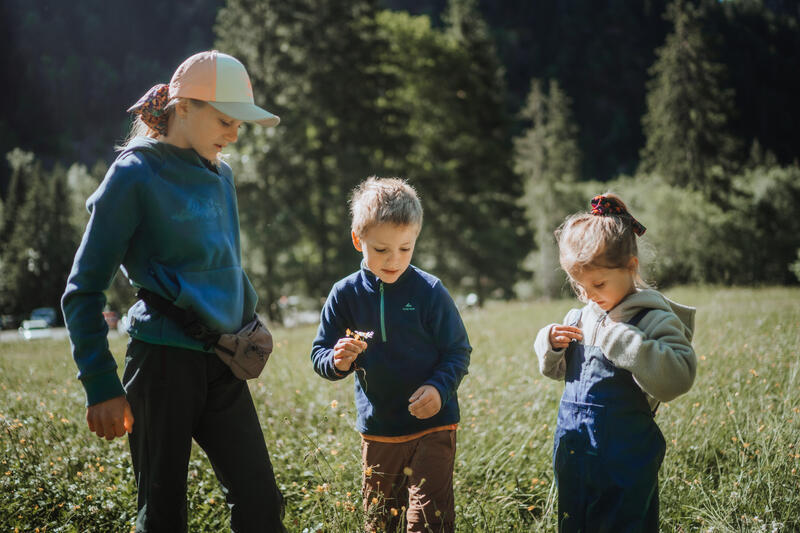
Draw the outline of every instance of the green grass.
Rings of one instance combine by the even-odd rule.
[[[697,382],[688,394],[660,408],[657,420],[669,444],[660,482],[662,531],[797,531],[800,527],[800,385],[798,381],[800,337],[800,290],[781,288],[746,289],[682,288],[666,293],[677,301],[698,307],[695,347],[699,358]],[[455,477],[458,528],[462,531],[535,531],[555,529],[551,460],[552,434],[562,384],[540,377],[531,347],[535,332],[546,323],[559,320],[574,301],[492,304],[464,315],[474,350],[470,371],[459,391],[462,412]],[[126,439],[108,442],[91,435],[85,425],[84,397],[66,341],[0,343],[0,531],[127,531],[132,525],[135,508],[135,490]],[[288,504],[286,522],[291,531],[357,531],[363,518],[360,511],[360,438],[353,429],[352,380],[330,384],[314,374],[308,355],[314,327],[275,331],[277,346],[263,376],[250,384],[279,482]],[[190,465],[189,496],[191,531],[217,531],[227,529],[227,507],[206,458],[195,448]],[[113,340],[112,349],[119,360],[124,355],[125,339]]]

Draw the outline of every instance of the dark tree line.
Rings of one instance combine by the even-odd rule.
[[[4,53],[0,59],[5,94],[0,105],[0,152],[5,153],[16,147],[35,152],[49,167],[56,162],[93,164],[97,158],[110,161],[112,141],[123,136],[128,119],[122,111],[156,81],[167,81],[176,64],[190,53],[214,46],[213,23],[224,0],[184,0],[173,2],[110,0],[89,0],[67,3],[50,0],[4,0],[0,5],[5,30],[0,36]],[[583,178],[605,180],[637,169],[644,137],[639,118],[646,112],[646,84],[656,51],[672,27],[664,17],[668,0],[596,2],[592,0],[531,2],[527,0],[482,1],[477,3],[501,62],[506,88],[503,98],[512,117],[524,106],[531,78],[555,79],[572,100],[580,148],[583,155],[581,171]],[[702,32],[727,72],[729,87],[735,91],[735,113],[729,127],[746,149],[756,140],[782,164],[792,163],[800,154],[800,133],[793,125],[793,117],[800,116],[800,71],[795,67],[800,61],[800,2],[786,0],[694,0],[701,13]],[[375,6],[429,15],[435,28],[443,27],[447,0],[382,0]],[[11,170],[0,164],[0,191],[5,195]],[[511,131],[519,133],[525,124],[514,120]]]
[[[572,2],[513,0],[498,2],[483,0],[479,4],[494,37],[509,88],[507,99],[510,111],[516,112],[523,107],[532,78],[555,79],[572,100],[580,150],[583,155],[581,170],[583,178],[605,181],[621,173],[631,173],[639,167],[639,152],[646,139],[640,121],[646,109],[648,70],[655,60],[655,50],[663,44],[673,25],[666,17],[668,0],[647,0],[638,2],[581,0]],[[735,112],[728,127],[743,144],[742,158],[746,158],[747,150],[757,138],[763,149],[770,150],[781,164],[790,164],[800,156],[800,133],[792,125],[793,117],[800,116],[800,72],[796,67],[800,59],[800,3],[795,0],[695,0],[688,3],[697,9],[704,38],[727,73],[727,88],[735,91]],[[441,0],[386,0],[386,4],[392,8],[427,14],[439,21],[447,3]],[[515,127],[517,134],[525,125],[518,121]]]

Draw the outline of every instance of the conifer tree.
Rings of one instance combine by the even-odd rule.
[[[401,82],[388,97],[398,102],[392,107],[406,110],[407,115],[398,115],[399,128],[405,127],[407,133],[395,135],[400,146],[407,146],[405,156],[395,162],[396,173],[410,178],[420,194],[425,210],[425,226],[415,254],[415,262],[433,271],[454,290],[475,291],[480,303],[491,294],[509,296],[520,269],[520,263],[526,252],[524,213],[515,203],[522,189],[519,180],[509,168],[510,152],[509,121],[503,105],[504,85],[494,46],[485,23],[471,1],[456,0],[449,4],[444,32],[431,27],[428,17],[412,17],[406,14],[383,12],[378,24],[387,35],[389,50],[383,61],[386,68],[394,71]]]
[[[579,177],[581,159],[577,141],[578,130],[572,119],[570,99],[561,89],[557,81],[551,79],[547,94],[542,90],[541,81],[535,78],[520,117],[530,122],[530,127],[519,137],[514,139],[514,169],[524,180],[525,194],[521,202],[525,207],[535,238],[537,249],[531,259],[534,272],[534,286],[539,294],[550,297],[558,297],[564,285],[564,276],[559,270],[558,252],[553,233],[565,215],[581,207],[571,205],[569,190],[569,185],[577,181]]]
[[[63,292],[76,245],[75,234],[69,220],[69,203],[64,201],[67,196],[65,169],[57,165],[50,174],[43,170],[41,164],[31,158],[27,158],[26,172],[19,174],[25,179],[27,192],[21,205],[16,211],[13,231],[3,249],[1,258],[2,270],[0,277],[0,300],[5,311],[13,313],[26,313],[38,306],[58,307],[60,298]]]
[[[65,201],[69,196],[69,190],[66,170],[58,164],[50,173],[46,191],[48,201],[45,233],[38,242],[42,259],[42,270],[38,282],[39,291],[42,297],[42,304],[51,307],[60,308],[60,298],[64,291],[78,244],[78,233],[73,226],[72,207],[69,202]]]
[[[39,297],[38,281],[42,271],[42,261],[41,252],[36,242],[37,238],[45,232],[46,211],[37,202],[47,203],[49,196],[41,164],[30,157],[26,161],[24,172],[20,172],[16,178],[25,180],[25,192],[21,202],[14,212],[10,232],[2,252],[2,276],[0,276],[0,301],[8,312],[19,314],[30,311],[28,302],[36,301]]]
[[[419,191],[426,210],[426,223],[415,260],[444,278],[449,285],[476,291],[482,299],[492,291],[508,296],[526,251],[524,211],[515,203],[522,190],[519,179],[510,169],[509,121],[505,112],[502,73],[489,32],[472,2],[457,0],[450,8],[444,32],[414,22],[409,29],[387,21],[409,15],[378,13],[374,1],[318,2],[287,7],[281,3],[230,0],[218,18],[219,47],[241,58],[250,70],[256,96],[270,98],[262,104],[282,116],[282,122],[266,140],[242,138],[238,172],[245,254],[258,257],[252,270],[269,300],[277,297],[275,291],[302,276],[306,283],[299,288],[321,296],[336,277],[351,271],[356,258],[349,246],[346,200],[352,186],[370,174],[406,176]]]
[[[19,291],[15,290],[19,279],[25,277],[25,270],[27,266],[27,258],[23,257],[20,248],[21,240],[17,236],[23,222],[18,219],[24,217],[27,192],[33,187],[41,172],[40,164],[34,160],[34,154],[18,149],[14,149],[6,155],[11,171],[11,176],[8,195],[4,205],[3,218],[0,222],[0,313],[21,314],[23,309]]]
[[[332,282],[351,271],[359,263],[350,243],[347,199],[352,187],[372,173],[381,173],[380,156],[390,154],[393,148],[384,138],[385,114],[377,108],[386,86],[376,60],[383,45],[375,30],[376,0],[310,0],[288,3],[278,0],[229,0],[219,14],[216,27],[218,47],[241,59],[248,67],[257,103],[281,116],[281,124],[269,133],[255,126],[252,134],[242,136],[237,149],[242,156],[237,173],[242,219],[244,254],[255,260],[250,270],[264,300],[272,303],[286,290],[297,290],[324,297]]]
[[[668,16],[673,24],[673,31],[667,37],[664,45],[657,50],[657,59],[650,69],[651,79],[648,84],[647,111],[642,120],[646,143],[641,152],[640,170],[658,174],[670,184],[702,191],[712,200],[718,203],[723,203],[730,189],[730,175],[736,164],[738,143],[729,132],[729,123],[733,110],[733,91],[725,87],[726,71],[724,66],[713,59],[714,55],[702,32],[700,17],[696,7],[682,0],[675,0],[668,8]]]
[[[8,244],[15,229],[18,213],[24,202],[29,181],[33,172],[34,154],[16,148],[5,155],[11,170],[11,175],[7,197],[4,203],[3,215],[0,219],[0,249]]]
[[[510,120],[505,108],[505,83],[495,44],[475,0],[450,0],[443,18],[446,24],[445,36],[451,49],[453,68],[448,74],[449,81],[441,80],[443,88],[451,89],[445,110],[451,120],[442,121],[439,142],[444,144],[444,153],[452,165],[449,179],[439,185],[440,194],[432,195],[434,213],[439,219],[436,229],[442,241],[438,243],[441,249],[451,249],[453,262],[444,261],[443,275],[468,276],[474,280],[469,288],[476,292],[481,303],[491,293],[501,296],[511,296],[513,286],[519,275],[522,261],[527,253],[527,234],[523,211],[516,201],[522,193],[521,181],[511,168]]]

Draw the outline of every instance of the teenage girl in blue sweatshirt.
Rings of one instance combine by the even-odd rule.
[[[236,531],[283,531],[281,520],[283,503],[248,387],[212,352],[204,349],[202,343],[186,335],[179,325],[140,300],[129,310],[131,338],[121,381],[106,339],[107,329],[102,314],[106,299],[104,295],[120,265],[133,286],[146,289],[195,314],[207,326],[221,333],[235,332],[253,317],[257,297],[241,265],[238,211],[231,168],[219,157],[223,148],[237,140],[238,129],[245,120],[274,127],[280,119],[255,105],[246,68],[237,59],[214,50],[190,56],[175,72],[169,85],[156,85],[130,109],[137,115],[129,140],[86,205],[91,214],[61,302],[80,379],[87,393],[87,420],[90,430],[109,440],[128,434],[138,492],[137,532],[187,532],[186,482],[192,438],[204,449],[220,481],[231,509],[231,528]]]

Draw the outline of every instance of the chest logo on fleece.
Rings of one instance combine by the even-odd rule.
[[[403,311],[415,311],[416,309],[410,302],[406,304],[402,308]]]
[[[193,197],[188,200],[186,207],[182,210],[172,215],[170,219],[181,222],[199,219],[210,219],[219,218],[222,214],[223,210],[221,205],[212,199],[206,199],[197,197]]]

